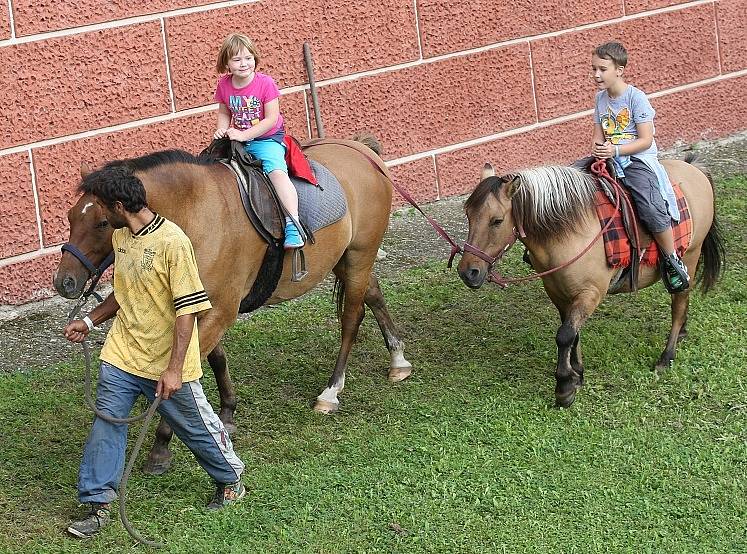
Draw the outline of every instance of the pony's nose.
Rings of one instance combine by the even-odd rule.
[[[466,285],[471,288],[478,288],[482,285],[484,280],[484,275],[478,268],[472,267],[460,272],[460,276]]]
[[[64,292],[69,295],[75,293],[77,290],[77,281],[74,277],[70,276],[66,276],[63,280],[62,285]]]

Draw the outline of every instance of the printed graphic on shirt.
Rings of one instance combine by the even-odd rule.
[[[262,103],[256,96],[232,95],[229,98],[229,108],[232,113],[233,126],[238,129],[242,130],[246,130],[259,123],[262,115]]]
[[[630,111],[628,107],[624,107],[616,115],[610,106],[608,106],[607,113],[603,114],[600,122],[606,139],[613,144],[621,144],[623,140],[630,141],[635,139],[636,135],[625,131],[630,122]]]
[[[155,249],[148,248],[143,249],[143,255],[141,263],[141,268],[144,270],[148,270],[152,269],[153,265],[153,259],[156,253]]]

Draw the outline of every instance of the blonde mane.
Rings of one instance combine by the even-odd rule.
[[[536,238],[561,237],[578,228],[578,224],[583,221],[593,204],[596,191],[595,181],[591,175],[571,167],[561,166],[545,166],[524,170],[516,174],[519,178],[512,195],[512,210],[515,223],[522,226],[527,236]]]

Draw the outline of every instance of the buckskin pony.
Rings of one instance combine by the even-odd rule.
[[[112,164],[124,163],[133,169],[145,186],[149,208],[180,226],[192,241],[201,278],[213,307],[198,318],[200,349],[215,375],[220,398],[220,417],[230,431],[235,428],[233,417],[236,399],[221,341],[224,332],[236,319],[240,305],[257,278],[268,246],[249,222],[240,199],[235,174],[223,164],[179,151],[166,151]],[[389,381],[396,382],[408,377],[413,369],[403,354],[404,345],[394,326],[372,268],[389,220],[392,192],[391,176],[380,157],[367,144],[376,149],[378,144],[370,137],[355,141],[316,141],[306,154],[332,172],[341,184],[347,200],[347,210],[342,219],[315,232],[315,242],[304,246],[309,274],[299,282],[291,281],[291,255],[285,256],[282,275],[276,288],[265,304],[274,304],[298,297],[310,291],[331,272],[335,273],[339,316],[341,324],[341,345],[334,369],[326,387],[316,399],[314,410],[323,413],[335,412],[339,405],[338,394],[343,390],[348,356],[364,315],[364,303],[371,309],[383,334],[390,356]],[[112,252],[111,230],[92,196],[83,194],[67,213],[71,231],[68,244],[75,246],[95,267]],[[65,298],[79,298],[91,273],[76,256],[64,250],[54,280],[55,289]],[[171,456],[168,445],[173,432],[162,418],[156,433],[156,439],[144,469],[151,473],[161,473],[169,467]]]
[[[572,168],[556,166],[540,167],[496,178],[493,167],[486,163],[481,181],[464,204],[469,226],[467,243],[479,251],[473,254],[467,247],[458,267],[460,277],[468,287],[479,288],[489,275],[493,265],[483,258],[499,258],[518,236],[527,249],[532,268],[541,273],[557,267],[561,269],[542,276],[544,289],[559,312],[562,324],[555,335],[558,351],[555,392],[556,405],[570,407],[584,379],[584,368],[581,355],[580,328],[607,294],[630,291],[630,285],[618,280],[621,270],[608,266],[603,242],[599,236],[601,225],[594,209],[596,186],[591,176]],[[693,276],[698,269],[698,279],[704,293],[715,284],[721,274],[724,252],[715,215],[713,182],[708,172],[690,159],[662,161],[672,181],[679,184],[689,205],[692,218],[692,238],[683,260]],[[689,298],[689,291],[671,295],[672,326],[666,346],[655,366],[658,370],[668,367],[675,358],[676,344],[685,336]],[[660,280],[658,267],[641,265],[639,269],[639,287],[649,286]],[[590,245],[590,249],[575,261],[568,263]]]

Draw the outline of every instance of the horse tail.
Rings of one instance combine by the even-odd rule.
[[[333,288],[333,300],[336,304],[336,311],[338,319],[341,323],[342,317],[344,305],[345,285],[343,281],[336,277]]]
[[[696,284],[700,284],[702,292],[706,293],[713,287],[723,274],[725,261],[725,250],[721,228],[716,216],[715,206],[712,223],[701,248],[701,258],[703,263],[700,266]],[[715,199],[715,188],[713,178],[711,172],[701,163],[697,159],[697,155],[693,153],[688,153],[684,161],[692,165],[704,173],[708,179]]]
[[[352,140],[359,142],[363,144],[372,150],[378,155],[381,156],[383,149],[381,142],[371,133],[363,131],[357,133],[353,135]]]

